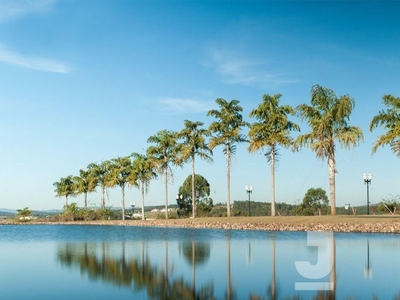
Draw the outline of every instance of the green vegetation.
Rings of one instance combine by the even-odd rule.
[[[32,219],[32,213],[28,206],[23,209],[18,209],[17,211],[17,215],[15,216],[17,220],[17,221],[22,222],[26,222]]]
[[[227,208],[227,215],[229,218],[231,214],[230,209],[230,176],[231,156],[235,154],[236,150],[236,144],[241,143],[246,141],[245,136],[241,132],[242,128],[249,125],[248,123],[243,121],[241,113],[243,110],[239,103],[240,101],[236,100],[232,100],[229,102],[219,97],[216,102],[221,110],[210,110],[206,115],[215,117],[217,121],[212,122],[209,127],[209,131],[213,134],[209,143],[210,149],[214,149],[215,147],[220,145],[224,146],[223,151],[226,157],[227,200],[226,202]]]
[[[114,210],[110,207],[101,208],[97,209],[93,208],[89,208],[87,209],[78,207],[76,202],[64,206],[64,212],[60,214],[55,214],[46,218],[49,221],[59,222],[80,221],[85,221],[108,220],[114,220],[121,217],[121,212]]]
[[[381,212],[386,213],[388,212],[393,215],[394,214],[397,212],[397,209],[400,203],[400,197],[399,195],[395,197],[393,195],[392,197],[388,199],[383,199],[378,205],[378,211]]]
[[[372,149],[372,153],[375,153],[379,147],[386,145],[390,146],[392,151],[398,156],[400,156],[400,97],[394,97],[391,95],[384,95],[382,99],[383,104],[388,107],[386,111],[381,111],[375,116],[373,118],[370,124],[370,129],[371,133],[375,128],[383,126],[386,131],[385,134],[379,136],[377,140],[374,144]]]
[[[107,186],[112,187],[118,186],[121,188],[122,196],[121,200],[122,214],[122,219],[125,220],[125,188],[129,181],[133,171],[131,167],[131,161],[129,155],[124,157],[120,157],[112,159],[109,162],[108,175],[108,179],[106,183]]]
[[[203,216],[208,216],[213,207],[213,201],[210,197],[210,186],[207,180],[202,176],[198,174],[195,174],[195,179],[194,183],[195,191],[195,200],[193,201],[191,192],[192,186],[192,176],[190,175],[187,177],[183,184],[179,189],[179,194],[177,198],[178,209],[178,213],[179,217],[187,217],[193,209],[192,205],[193,202],[196,203],[196,215]]]
[[[249,133],[250,142],[248,150],[254,152],[267,148],[265,155],[271,166],[271,216],[275,216],[275,162],[277,161],[278,153],[277,145],[280,145],[286,148],[292,145],[292,139],[290,136],[290,131],[295,130],[299,131],[300,127],[296,124],[288,120],[287,114],[294,115],[294,110],[290,105],[279,106],[280,99],[281,95],[279,94],[272,96],[265,94],[263,97],[263,101],[257,108],[252,110],[249,116],[256,119],[256,123],[252,124]]]
[[[165,218],[168,218],[168,183],[173,177],[172,166],[183,166],[186,162],[191,162],[190,191],[186,180],[180,192],[186,198],[177,200],[182,215],[189,216],[190,209],[194,218],[199,214],[210,216],[231,216],[230,181],[231,158],[235,153],[237,143],[249,142],[248,152],[264,151],[267,159],[271,166],[271,204],[250,202],[251,215],[270,215],[319,214],[325,214],[329,202],[321,196],[316,200],[303,200],[302,205],[296,206],[283,203],[275,203],[275,172],[279,146],[286,148],[291,146],[293,151],[298,151],[303,147],[308,147],[316,153],[317,159],[328,160],[330,191],[330,214],[349,214],[353,212],[359,214],[365,213],[364,207],[344,209],[336,206],[335,189],[335,173],[336,175],[335,148],[337,142],[346,149],[357,146],[363,139],[361,128],[350,125],[350,116],[355,104],[354,99],[347,95],[338,97],[331,89],[316,85],[311,88],[310,105],[304,104],[298,105],[295,109],[287,105],[280,105],[281,94],[270,95],[265,94],[261,103],[248,114],[257,121],[251,125],[244,121],[241,114],[243,110],[238,100],[227,101],[221,98],[216,99],[218,110],[211,110],[206,114],[216,119],[205,129],[202,122],[184,121],[184,128],[177,132],[162,129],[146,141],[151,144],[144,154],[134,153],[129,156],[114,158],[97,163],[90,163],[86,169],[81,169],[78,176],[69,175],[54,183],[56,197],[65,197],[65,202],[63,218],[74,220],[89,220],[120,217],[125,220],[125,186],[140,188],[142,196],[142,218],[145,219],[145,194],[149,188],[151,181],[159,175],[164,176],[165,190]],[[196,178],[204,178],[195,174],[195,157],[212,162],[212,149],[220,145],[224,147],[223,151],[226,157],[227,196],[224,210],[220,205],[213,206],[208,194],[202,201],[196,193]],[[389,145],[394,153],[400,157],[400,99],[386,94],[383,98],[383,104],[388,107],[386,111],[380,111],[371,121],[370,130],[380,127],[386,128],[386,133],[378,137],[372,149],[374,154],[380,146]],[[121,213],[106,207],[105,197],[108,188],[121,187]],[[371,213],[396,213],[399,200],[391,201],[383,199],[379,206],[371,206]],[[291,131],[300,131],[299,126],[287,118],[295,114],[310,127],[310,131],[295,138],[290,137]],[[101,188],[100,209],[88,209],[87,195],[94,192],[97,188]],[[234,200],[233,215],[248,215],[248,203]],[[79,208],[76,203],[69,204],[68,199],[84,194],[84,209]],[[247,136],[241,133],[244,127],[251,127]]]
[[[177,138],[183,142],[178,145],[179,156],[178,163],[180,164],[191,160],[192,166],[191,184],[192,190],[192,217],[195,218],[196,217],[195,186],[195,157],[197,156],[200,158],[209,162],[212,162],[212,151],[209,147],[206,142],[206,137],[209,136],[209,131],[200,127],[204,125],[202,122],[193,122],[185,119],[184,124],[184,128],[178,133]]]
[[[144,197],[148,190],[151,180],[157,177],[157,175],[155,172],[155,164],[154,160],[150,157],[146,155],[135,153],[133,153],[134,160],[132,166],[132,171],[129,178],[129,183],[132,185],[139,186],[142,196],[142,219],[145,220],[145,215],[144,211],[145,201]],[[124,220],[124,214],[123,217]]]
[[[361,128],[349,125],[349,121],[351,113],[355,105],[355,100],[348,95],[341,96],[339,99],[333,90],[318,85],[314,85],[311,90],[311,106],[304,104],[297,106],[296,110],[301,119],[306,121],[311,128],[310,132],[301,135],[297,137],[293,144],[293,149],[298,150],[302,147],[308,147],[315,152],[318,159],[327,159],[329,168],[330,198],[332,215],[336,215],[335,178],[336,171],[335,150],[335,142],[339,142],[340,145],[347,149],[360,143],[363,139],[363,134]]]
[[[306,193],[303,199],[303,203],[299,206],[297,211],[302,215],[317,215],[326,214],[328,210],[327,206],[329,202],[328,198],[325,191],[321,188],[310,188]]]
[[[31,209],[30,211],[29,207],[25,207],[24,209],[18,209],[17,212],[17,217],[30,217],[31,215]]]
[[[165,218],[168,219],[168,188],[169,178],[173,179],[173,174],[172,170],[171,165],[180,166],[178,162],[177,132],[165,130],[161,131],[157,132],[157,134],[152,136],[148,138],[147,142],[155,144],[147,148],[147,156],[153,157],[156,167],[157,173],[164,176],[165,192]]]
[[[76,194],[75,191],[77,190],[77,186],[73,181],[73,177],[74,176],[70,175],[64,178],[61,178],[59,182],[55,182],[53,185],[55,188],[56,196],[59,197],[65,197],[66,201],[65,205],[68,205],[68,197]]]

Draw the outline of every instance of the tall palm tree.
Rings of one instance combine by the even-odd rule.
[[[290,131],[295,130],[299,131],[300,130],[299,126],[288,119],[288,115],[292,115],[296,112],[291,106],[287,105],[279,106],[281,94],[276,94],[272,96],[264,94],[262,103],[259,104],[258,107],[250,112],[249,116],[256,119],[256,123],[252,124],[249,133],[250,144],[248,148],[249,152],[255,152],[267,148],[265,155],[270,163],[271,167],[271,216],[275,216],[275,163],[277,159],[278,149],[278,145],[287,148],[292,144],[292,139],[290,135]]]
[[[129,156],[121,157],[115,158],[110,160],[108,177],[107,180],[107,186],[111,187],[118,186],[121,188],[122,196],[121,200],[122,212],[122,220],[125,220],[125,187],[129,181],[129,177],[132,170],[132,165],[131,160]]]
[[[224,147],[223,151],[226,157],[227,200],[227,215],[229,218],[231,214],[230,209],[230,179],[231,157],[236,151],[236,144],[247,141],[241,133],[242,127],[248,126],[248,123],[243,120],[241,113],[243,110],[239,103],[241,101],[235,100],[227,101],[219,97],[216,101],[219,107],[219,110],[212,110],[208,111],[207,116],[213,116],[218,120],[211,123],[209,127],[210,133],[214,134],[211,138],[209,144],[210,149],[213,150],[216,146],[223,145]]]
[[[75,187],[75,195],[84,194],[84,205],[86,211],[87,209],[87,197],[88,193],[95,191],[97,183],[96,182],[96,178],[92,176],[91,172],[87,170],[80,169],[79,172],[79,176],[74,176],[72,179],[74,183]]]
[[[73,181],[73,177],[74,176],[70,175],[64,178],[60,178],[60,182],[54,182],[53,185],[55,187],[56,197],[64,197],[65,195],[66,201],[66,207],[68,204],[68,197],[74,194],[75,186]]]
[[[101,199],[101,203],[102,209],[105,209],[105,194],[107,186],[108,180],[109,167],[110,163],[109,161],[104,161],[99,164],[95,163],[93,163],[89,164],[87,168],[90,173],[96,180],[97,185],[100,185],[102,193]]]
[[[137,153],[132,153],[133,162],[132,166],[132,170],[129,176],[129,183],[140,188],[142,196],[142,219],[145,220],[144,207],[144,200],[145,192],[147,193],[149,186],[151,180],[157,177],[155,170],[155,162],[151,158],[146,155],[141,154]]]
[[[179,164],[184,162],[191,161],[192,165],[192,212],[193,218],[196,217],[196,210],[195,187],[195,159],[196,155],[205,160],[212,163],[212,151],[209,147],[206,142],[206,138],[209,134],[208,130],[199,127],[205,125],[201,122],[193,122],[185,119],[184,124],[184,128],[178,133],[177,138],[184,141],[178,145],[179,156],[178,161]]]
[[[299,105],[296,109],[301,119],[306,120],[311,129],[308,133],[298,136],[294,142],[293,150],[298,151],[301,147],[306,146],[316,153],[317,158],[323,160],[328,159],[330,190],[331,212],[332,216],[336,214],[335,179],[336,168],[335,153],[335,142],[337,141],[343,148],[348,149],[357,145],[363,140],[363,134],[361,128],[349,125],[350,115],[355,105],[354,99],[347,95],[337,98],[336,94],[331,89],[323,87],[319,85],[314,85],[311,90],[311,106],[304,104]]]
[[[146,142],[155,144],[151,146],[147,149],[147,155],[153,157],[155,163],[157,168],[158,173],[164,175],[165,193],[165,216],[168,220],[168,182],[169,178],[173,179],[173,174],[172,170],[171,165],[177,165],[177,133],[172,131],[164,130],[157,132],[157,134],[149,137]]]
[[[370,131],[372,132],[375,128],[379,127],[383,127],[386,129],[386,133],[378,137],[374,144],[372,149],[372,153],[375,153],[380,146],[390,145],[392,152],[398,156],[400,156],[400,97],[395,97],[391,95],[384,95],[382,98],[382,103],[388,107],[386,111],[381,110],[376,116],[374,116],[370,124]]]

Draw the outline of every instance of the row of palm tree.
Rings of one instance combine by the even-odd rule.
[[[360,127],[350,126],[350,115],[355,106],[355,100],[348,95],[337,97],[333,90],[315,84],[311,89],[311,98],[310,105],[302,104],[294,108],[288,105],[280,105],[281,94],[270,95],[265,94],[260,104],[250,112],[249,117],[256,120],[252,125],[244,121],[239,100],[227,101],[221,98],[216,99],[217,109],[211,110],[206,114],[215,118],[208,128],[203,128],[204,123],[185,120],[183,129],[179,132],[163,130],[148,138],[147,142],[152,144],[147,150],[145,155],[136,153],[129,156],[109,160],[99,164],[89,164],[87,170],[80,170],[80,176],[68,176],[55,183],[57,196],[65,196],[67,205],[69,195],[85,194],[85,208],[87,208],[87,194],[95,190],[98,185],[102,191],[101,207],[105,207],[105,190],[109,187],[119,186],[122,191],[122,215],[124,220],[124,198],[126,185],[140,187],[142,195],[142,215],[144,219],[144,196],[149,186],[150,181],[160,175],[164,176],[166,218],[168,218],[168,184],[173,178],[172,166],[181,167],[187,162],[191,162],[192,174],[192,215],[196,217],[196,206],[194,186],[196,156],[211,163],[214,148],[222,145],[226,160],[227,217],[231,216],[230,193],[230,174],[231,158],[235,153],[237,144],[248,142],[248,152],[264,151],[271,168],[271,215],[275,217],[275,163],[279,154],[278,147],[290,148],[295,152],[306,146],[316,153],[317,158],[328,161],[329,171],[331,214],[336,214],[335,182],[336,167],[335,150],[337,142],[346,149],[357,146],[363,139],[363,133]],[[382,110],[372,120],[370,124],[371,131],[378,127],[385,127],[386,133],[378,137],[372,149],[372,153],[376,152],[378,147],[389,145],[394,153],[400,157],[400,99],[386,94],[383,98],[383,104],[388,107],[386,111]],[[310,131],[292,138],[291,131],[301,131],[299,126],[288,118],[296,115],[308,124]],[[249,127],[248,137],[242,133],[245,127]]]
[[[55,188],[56,196],[66,198],[66,208],[68,205],[68,197],[83,194],[85,210],[87,209],[87,194],[93,192],[99,186],[102,192],[101,201],[101,205],[104,210],[105,206],[105,194],[107,188],[118,186],[121,188],[122,196],[121,200],[122,210],[122,219],[125,220],[125,188],[128,184],[140,188],[142,192],[142,205],[144,202],[144,193],[148,188],[150,180],[157,176],[154,170],[154,162],[145,155],[137,153],[132,153],[132,155],[110,159],[99,164],[95,163],[88,164],[87,170],[80,169],[80,176],[74,176],[70,175],[53,184]],[[142,214],[144,217],[144,204],[142,210]]]

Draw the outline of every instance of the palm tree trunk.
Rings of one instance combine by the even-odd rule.
[[[195,241],[193,240],[191,241],[192,253],[191,252],[192,260],[192,289],[193,295],[195,295],[196,287],[196,254]]]
[[[227,240],[227,287],[226,298],[227,300],[231,300],[233,295],[232,287],[231,274],[231,250],[230,245],[231,247],[231,243],[230,236]]]
[[[276,215],[275,212],[275,145],[272,145],[271,148],[271,216],[275,216]]]
[[[336,299],[336,243],[334,237],[333,238],[331,246],[331,265],[332,267],[330,277],[330,281],[333,286],[332,290],[330,292],[329,299]]]
[[[68,206],[68,195],[66,195],[66,206]]]
[[[276,265],[275,252],[276,248],[275,243],[275,237],[271,240],[272,252],[272,274],[271,293],[271,300],[276,300]]]
[[[331,210],[331,215],[336,215],[336,208],[335,189],[335,172],[336,172],[334,155],[333,153],[328,157],[329,173],[330,192]]]
[[[168,169],[166,166],[165,171],[165,218],[168,219]]]
[[[145,220],[144,207],[144,197],[145,191],[144,186],[144,182],[141,182],[141,186],[142,202],[142,220]]]
[[[122,195],[122,220],[125,220],[125,185],[123,185],[125,184],[121,185]]]
[[[85,192],[84,195],[84,202],[85,210],[87,210],[87,192]]]
[[[227,217],[230,217],[231,215],[230,202],[230,169],[231,155],[228,143],[226,146],[226,155],[227,173]]]
[[[196,216],[196,207],[195,190],[195,158],[193,154],[192,159],[192,214],[194,219]]]
[[[102,186],[102,200],[101,198],[102,202],[102,209],[105,209],[105,188],[106,187]]]

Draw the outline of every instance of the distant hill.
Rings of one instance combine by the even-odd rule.
[[[42,210],[44,211],[38,210],[31,210],[32,215],[37,216],[44,216],[56,214],[57,214],[64,211],[62,210],[57,209],[54,209],[50,210]],[[13,216],[17,214],[18,213],[17,210],[13,209],[0,208],[0,216]]]
[[[16,214],[17,212],[17,211],[12,209],[0,208],[0,215],[5,216],[11,216]]]

